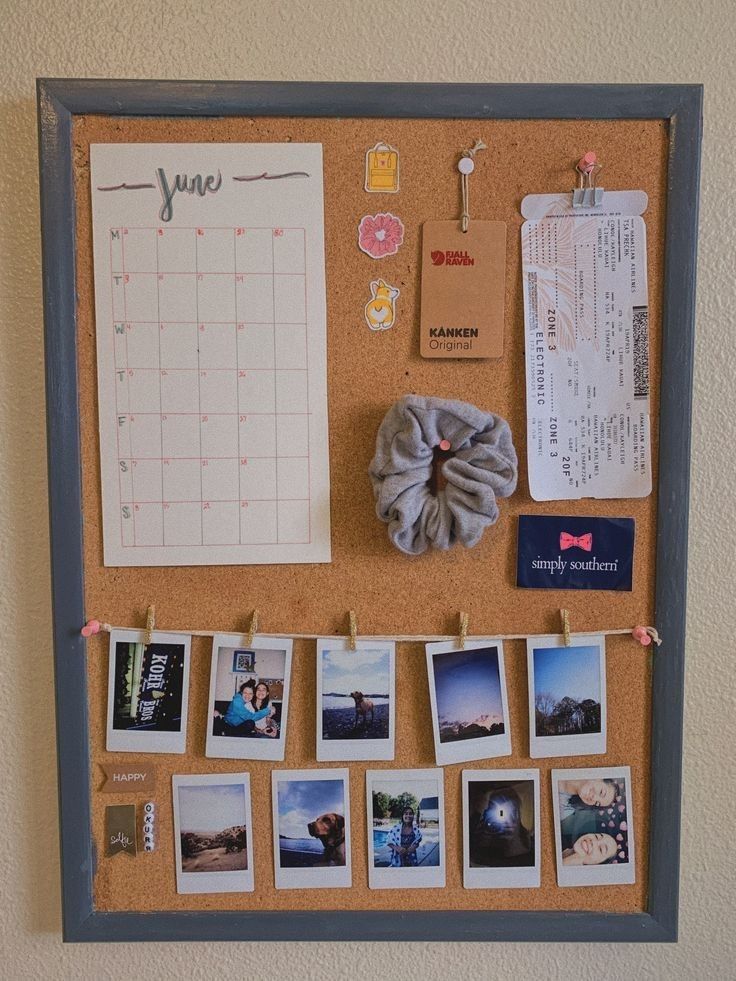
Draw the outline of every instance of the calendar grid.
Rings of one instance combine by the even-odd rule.
[[[163,421],[160,420],[159,432],[160,436],[159,442],[161,457],[160,476],[162,519],[162,544],[166,546],[166,517],[163,510],[164,496],[164,486],[163,463],[164,454],[163,437]],[[162,417],[163,397],[162,384],[161,337],[160,328],[157,332],[158,363],[159,375],[159,412]],[[157,311],[157,315],[160,319],[160,279],[159,236],[154,236],[156,254]]]
[[[311,433],[307,315],[306,236],[305,228],[176,227],[129,226],[109,229],[119,509],[121,546],[126,550],[152,546],[307,545],[312,543]]]
[[[124,321],[127,325],[126,273],[125,268],[125,240],[121,230],[120,240],[121,254],[121,264],[123,288],[123,315]],[[130,362],[128,348],[128,332],[126,327],[124,334],[125,343],[126,382],[128,406],[130,404],[130,371],[129,366]],[[132,498],[135,499],[135,476],[133,463],[131,459],[131,464],[130,475]],[[136,542],[136,509],[133,505],[132,514],[133,546]],[[130,439],[130,433],[128,429],[128,439]]]
[[[197,363],[199,383],[197,387],[199,419],[198,427],[200,464],[199,471],[200,493],[200,502],[201,506],[199,510],[200,524],[200,545],[204,538],[204,511],[205,507],[203,479],[204,462],[202,458],[202,419],[201,414],[202,410],[201,401],[201,362],[200,345],[198,339],[197,346]],[[194,236],[195,254],[195,288],[197,329],[200,330],[199,321],[200,317],[199,274],[199,246],[198,241],[199,229],[197,229]]]
[[[236,231],[233,227],[233,299],[235,315],[236,347],[236,363],[237,377],[240,378],[240,353],[237,341],[237,325],[239,318],[237,281],[237,250]],[[242,519],[240,513],[242,509],[242,480],[240,460],[241,451],[240,438],[240,428],[241,411],[240,388],[239,383],[236,387],[238,419],[238,531],[239,544],[242,544]]]
[[[122,474],[123,461],[120,443],[120,423],[119,408],[117,396],[117,371],[118,367],[117,356],[117,349],[115,343],[116,322],[114,304],[114,292],[111,288],[110,296],[110,312],[113,331],[113,365],[116,399],[116,423],[115,427],[117,456],[117,467],[118,495],[120,504],[119,510],[120,542],[124,546],[124,524]],[[109,229],[108,239],[109,264],[111,279],[111,287],[113,283],[113,271],[114,267],[112,247],[113,239],[113,229]]]
[[[278,458],[278,425],[276,425],[275,442],[276,461],[275,465],[276,471],[276,487],[278,496],[279,481]],[[273,308],[275,317],[276,303],[275,280],[272,276],[271,286]],[[274,237],[272,234],[271,241],[271,265],[272,273],[275,269]],[[279,541],[279,528],[278,505],[277,503],[276,512],[276,541]],[[273,346],[274,366],[276,363],[276,350],[275,325],[274,323],[273,340]],[[277,409],[276,399],[275,378],[274,374],[274,400]]]
[[[308,494],[310,499],[310,506],[308,510],[308,538],[311,542],[312,533],[311,520],[312,522],[311,507],[311,468],[307,467]],[[309,386],[307,386],[307,394],[306,398],[307,406],[307,449],[308,457],[310,454],[311,417],[309,399]],[[306,358],[305,362],[308,367],[309,364],[309,336],[308,331],[305,331],[305,354]],[[307,278],[305,274],[304,279],[304,307],[305,311],[309,309],[308,303],[307,282]],[[306,255],[306,230],[302,228],[302,245],[305,257]]]

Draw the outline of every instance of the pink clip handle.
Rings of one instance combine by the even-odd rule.
[[[577,169],[584,174],[591,174],[597,163],[597,156],[595,152],[589,151],[580,159],[577,165]]]
[[[81,635],[86,638],[98,634],[101,628],[101,622],[95,619],[92,619],[85,624],[81,629]]]
[[[632,631],[632,637],[636,640],[643,646],[649,646],[652,642],[652,638],[646,627],[642,626],[636,626]]]

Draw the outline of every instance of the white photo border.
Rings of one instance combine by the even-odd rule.
[[[607,752],[607,707],[605,634],[580,636],[571,634],[569,648],[597,646],[599,651],[599,671],[601,718],[601,733],[576,734],[553,736],[536,736],[534,650],[541,648],[567,648],[561,635],[551,635],[527,638],[527,659],[529,718],[529,756],[533,759],[556,757],[603,755]]]
[[[349,888],[352,884],[352,875],[350,807],[350,771],[346,768],[321,768],[305,770],[272,770],[272,814],[274,861],[274,880],[276,889],[322,888]],[[341,780],[343,785],[345,829],[345,848],[346,862],[345,866],[301,868],[282,868],[280,864],[278,783],[317,781],[322,780]]]
[[[366,770],[367,845],[368,849],[368,884],[370,889],[444,888],[446,884],[444,781],[444,771],[442,767],[424,769],[376,770]],[[422,868],[418,866],[398,869],[374,867],[373,817],[372,810],[372,788],[374,780],[400,783],[420,780],[434,780],[437,786],[439,825],[439,866]]]
[[[205,756],[210,758],[277,761],[285,760],[293,647],[293,639],[276,638],[265,635],[255,635],[249,645],[245,635],[218,633],[213,636],[211,657]],[[285,652],[283,694],[279,738],[274,738],[251,739],[234,736],[214,736],[212,722],[214,712],[216,679],[219,653],[222,647],[242,648],[248,650],[276,650]]]
[[[382,641],[356,640],[356,652],[365,651],[386,651],[389,655],[389,734],[387,739],[323,740],[323,712],[322,708],[323,680],[322,662],[324,652],[352,653],[349,641],[345,638],[334,638],[323,637],[316,640],[316,758],[318,762],[375,761],[393,761],[395,757],[395,713],[396,691],[396,643],[392,641]]]
[[[462,813],[463,869],[463,884],[465,889],[512,888],[539,888],[541,884],[541,858],[540,769],[522,769],[510,770],[504,769],[482,770],[462,770]],[[534,837],[535,863],[533,867],[470,867],[469,819],[470,815],[469,802],[469,786],[472,782],[533,782]]]
[[[490,637],[466,641],[463,649],[458,646],[457,641],[430,643],[425,645],[436,762],[438,766],[508,756],[512,753],[507,691],[504,662],[503,642],[498,638]],[[441,743],[440,736],[433,658],[437,654],[460,653],[491,648],[497,649],[502,708],[504,723],[504,733],[446,743]]]
[[[557,877],[558,887],[635,884],[636,880],[635,853],[635,841],[631,771],[629,766],[610,766],[570,769],[553,769],[550,774],[552,789]],[[628,861],[614,865],[562,866],[562,856],[559,799],[559,782],[564,780],[613,778],[623,777],[625,782],[626,812],[628,843]]]
[[[146,730],[131,731],[114,728],[114,714],[116,650],[117,643],[144,643],[145,632],[141,630],[115,629],[110,631],[108,662],[108,681],[106,747],[107,752],[163,753],[182,754],[186,753],[191,647],[191,635],[156,632],[151,633],[151,644],[169,644],[183,647],[182,697],[180,730],[173,732],[158,732]]]
[[[246,772],[236,773],[178,774],[172,775],[172,797],[176,879],[177,894],[198,894],[244,892],[254,891],[254,841],[251,806],[250,775]],[[244,786],[247,866],[246,870],[203,872],[184,872],[182,866],[180,817],[179,810],[179,788],[190,786],[221,786],[224,785],[240,785]]]

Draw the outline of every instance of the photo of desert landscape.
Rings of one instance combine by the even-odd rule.
[[[246,822],[245,789],[244,784],[227,784],[223,785],[202,785],[182,786],[178,787],[181,855],[181,870],[186,873],[197,872],[221,872],[243,871],[248,869],[248,847]]]

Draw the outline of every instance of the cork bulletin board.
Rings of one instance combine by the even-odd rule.
[[[404,939],[673,939],[676,934],[680,746],[692,322],[701,92],[697,87],[363,86],[46,81],[39,88],[41,130],[52,523],[66,938],[73,940],[321,937],[387,939],[400,935]],[[139,568],[104,567],[102,549],[89,156],[90,143],[321,142],[324,166],[332,560],[329,564]],[[461,770],[488,766],[486,761],[445,766],[446,888],[372,892],[366,882],[365,770],[431,767],[435,764],[423,644],[398,644],[396,758],[392,763],[350,763],[353,884],[350,889],[278,890],[274,889],[269,762],[208,759],[204,754],[211,640],[193,637],[186,755],[147,756],[157,770],[157,848],[133,861],[101,857],[105,805],[134,799],[100,794],[101,763],[127,762],[131,755],[105,752],[108,635],[80,641],[79,626],[92,616],[120,626],[142,626],[149,603],[156,603],[158,629],[245,631],[252,609],[259,609],[262,633],[345,634],[348,610],[356,610],[359,635],[455,634],[460,608],[470,615],[470,635],[558,633],[560,606],[568,607],[573,632],[654,623],[666,642],[654,656],[625,636],[607,637],[608,747],[605,757],[529,760],[525,642],[504,643],[513,754],[490,765],[541,769],[542,884],[540,889],[465,890],[462,885]],[[593,147],[604,164],[605,188],[645,190],[649,286],[653,493],[644,499],[536,503],[529,495],[525,462],[526,426],[519,206],[524,194],[571,190],[574,160]],[[375,512],[367,471],[380,421],[394,400],[411,393],[461,399],[507,418],[519,456],[519,487],[476,548],[408,557],[393,549]],[[457,217],[461,208],[456,157],[478,138],[488,145],[473,174],[472,215],[508,224],[504,356],[488,360],[422,359],[419,353],[420,229],[425,220]],[[636,885],[560,889],[556,883],[549,770],[555,767],[630,765],[636,819]],[[177,895],[174,870],[170,774],[238,771],[251,774],[256,887],[252,894]],[[630,516],[637,520],[632,592],[520,590],[514,586],[518,513]],[[406,227],[402,250],[381,262],[380,272],[401,289],[400,319],[390,332],[368,332],[361,315],[375,263],[356,248],[356,223],[373,207],[363,189],[365,150],[382,140],[400,149],[402,190],[390,202]],[[315,767],[315,642],[295,641],[285,769]]]

